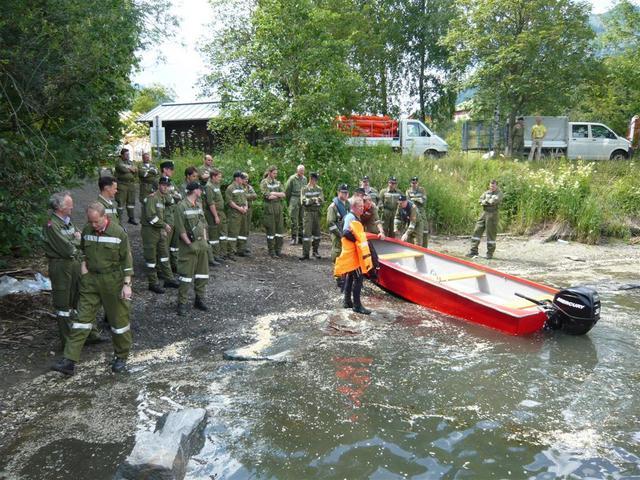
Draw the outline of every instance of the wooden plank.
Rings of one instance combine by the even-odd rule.
[[[485,276],[485,272],[473,271],[471,272],[467,272],[438,276],[432,276],[428,279],[440,282],[445,282],[461,280],[475,278],[480,278]]]
[[[379,259],[384,260],[390,260],[406,258],[418,257],[422,257],[425,253],[409,251],[407,252],[400,252],[387,254],[383,254],[379,255]]]
[[[525,299],[520,299],[513,302],[504,304],[498,304],[501,306],[514,309],[522,309],[531,308],[537,305]],[[541,295],[543,296],[530,297],[534,299],[540,301],[548,300],[552,300],[554,296],[548,295]]]

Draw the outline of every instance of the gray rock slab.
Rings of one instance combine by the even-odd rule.
[[[114,480],[180,480],[184,478],[186,471],[186,467],[190,457],[198,453],[204,445],[204,428],[206,424],[206,411],[201,408],[189,408],[167,414],[158,421],[155,432],[143,432],[137,435],[136,442],[132,451],[125,461],[118,469]]]

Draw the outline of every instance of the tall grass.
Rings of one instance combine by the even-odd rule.
[[[370,175],[371,185],[379,189],[385,188],[389,175],[397,176],[400,190],[408,188],[410,178],[417,174],[428,195],[428,212],[432,231],[442,234],[456,234],[469,233],[482,210],[477,200],[492,178],[498,180],[504,196],[501,212],[501,230],[521,234],[529,234],[550,225],[561,224],[571,231],[576,240],[594,244],[604,236],[623,238],[630,236],[630,226],[640,210],[640,177],[636,174],[634,162],[607,161],[595,162],[552,160],[531,163],[506,159],[483,159],[477,154],[454,153],[436,160],[403,156],[386,147],[350,147],[330,136],[307,140],[301,139],[285,147],[254,147],[243,144],[232,146],[215,157],[215,164],[223,170],[225,184],[229,184],[234,170],[247,171],[256,190],[268,165],[275,164],[279,169],[279,179],[284,182],[300,162],[306,165],[308,171],[320,172],[320,183],[330,201],[339,184],[346,183],[354,188],[364,174]],[[176,178],[180,178],[185,167],[202,163],[201,154],[173,158],[177,166]],[[259,224],[261,212],[260,202],[255,202],[254,223]]]

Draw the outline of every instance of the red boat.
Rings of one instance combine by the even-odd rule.
[[[377,285],[409,301],[446,314],[496,329],[512,335],[527,335],[546,328],[559,329],[574,335],[586,334],[600,318],[600,301],[597,293],[588,287],[572,287],[562,291],[483,266],[394,239],[379,240],[376,235],[368,234],[369,240],[380,260],[376,278],[372,278]]]

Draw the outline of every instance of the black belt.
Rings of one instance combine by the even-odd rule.
[[[100,274],[105,274],[109,273],[120,272],[122,271],[120,267],[115,267],[117,268],[105,269],[97,269],[93,268],[89,269],[90,274],[91,273]]]

